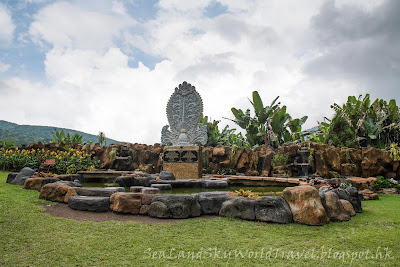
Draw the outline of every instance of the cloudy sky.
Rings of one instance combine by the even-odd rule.
[[[396,99],[399,103],[400,67],[400,0],[301,0],[159,0],[84,0],[57,1],[51,0],[0,0],[0,119],[22,124],[44,125],[70,128],[94,134],[103,131],[107,137],[123,141],[152,144],[160,140],[162,126],[168,123],[165,111],[167,102],[176,87],[185,80],[193,85],[203,98],[205,115],[222,121],[221,127],[229,122],[221,117],[233,118],[230,109],[235,107],[244,109],[250,107],[247,97],[256,89],[267,106],[277,95],[293,117],[309,116],[306,127],[313,127],[326,116],[332,116],[330,104],[346,102],[347,96],[370,93],[373,98]]]

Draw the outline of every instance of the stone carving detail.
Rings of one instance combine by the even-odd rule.
[[[205,145],[207,142],[207,130],[206,125],[200,124],[199,122],[201,118],[203,110],[203,105],[201,97],[192,85],[184,81],[179,87],[175,88],[175,92],[171,96],[167,105],[167,114],[169,125],[163,126],[161,140],[163,145],[171,144],[174,146],[189,146],[195,144]],[[172,129],[168,130],[169,126]]]
[[[173,151],[172,150],[164,152],[163,160],[167,163],[176,163],[180,162],[189,163],[198,162],[198,152],[193,150],[183,151],[182,152],[178,151]]]

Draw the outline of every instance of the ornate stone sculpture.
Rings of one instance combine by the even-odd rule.
[[[176,88],[175,91],[170,98],[167,107],[167,114],[168,120],[171,130],[168,130],[169,126],[167,125],[163,127],[162,132],[161,141],[164,146],[170,143],[174,146],[188,146],[196,144],[205,145],[207,142],[207,130],[206,125],[199,123],[203,110],[203,105],[201,97],[195,89],[195,87],[185,81]]]

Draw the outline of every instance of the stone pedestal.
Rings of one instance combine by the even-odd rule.
[[[197,146],[171,146],[169,147],[164,147],[163,164],[163,171],[168,171],[172,172],[177,179],[188,178],[202,178],[202,151],[201,147]]]

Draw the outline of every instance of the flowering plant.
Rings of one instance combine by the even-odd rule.
[[[260,197],[259,195],[255,193],[250,190],[246,190],[246,191],[242,189],[238,189],[240,190],[235,190],[234,192],[230,192],[228,195],[228,197],[246,197],[250,199],[255,200],[259,198]]]
[[[40,165],[48,159],[55,159],[54,169],[56,174],[64,174],[69,170],[70,173],[78,171],[84,171],[94,169],[99,164],[99,160],[91,158],[91,155],[85,152],[74,149],[69,149],[66,151],[51,151],[43,149],[23,149],[21,150],[17,148],[11,149],[0,148],[0,167],[2,170],[13,171],[19,171],[24,167],[29,167],[35,170],[38,170]]]

